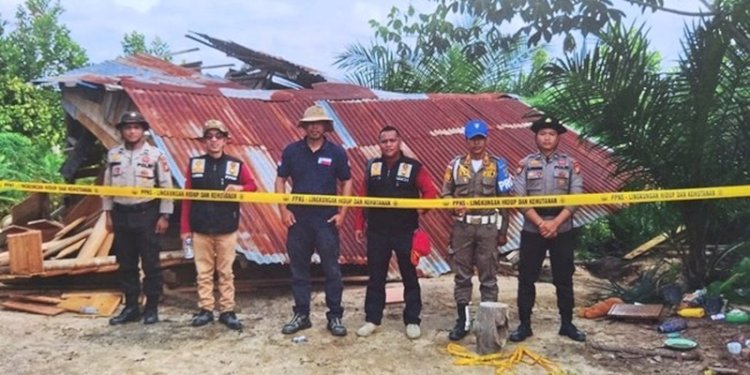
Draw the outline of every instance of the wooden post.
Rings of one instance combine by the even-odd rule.
[[[42,239],[42,233],[38,230],[31,230],[26,232],[8,235],[8,249],[10,265],[10,270],[12,274],[25,275],[39,273],[43,271]]]
[[[483,355],[497,352],[506,345],[509,330],[508,305],[503,303],[495,302],[481,302],[476,316],[474,333],[476,337],[477,353]]]

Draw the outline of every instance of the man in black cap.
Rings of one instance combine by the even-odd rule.
[[[141,314],[138,301],[141,291],[138,263],[140,259],[145,276],[143,283],[143,292],[146,297],[146,303],[143,315],[143,324],[153,324],[158,322],[157,305],[162,292],[162,282],[159,255],[160,250],[159,243],[160,236],[166,232],[169,224],[169,217],[173,211],[173,201],[164,199],[160,200],[149,197],[103,197],[103,209],[106,215],[106,226],[109,231],[114,231],[114,240],[113,247],[119,267],[119,278],[125,297],[125,307],[120,314],[109,321],[112,326],[140,320]],[[149,124],[138,111],[130,111],[123,114],[117,126],[124,143],[108,151],[103,185],[112,186],[154,188],[172,188],[172,179],[165,155],[157,148],[147,143],[144,134],[149,128]]]
[[[572,276],[574,272],[574,252],[575,238],[572,218],[576,210],[575,206],[554,207],[520,208],[525,219],[521,235],[517,301],[519,313],[520,325],[510,336],[510,341],[519,342],[533,335],[531,327],[531,314],[535,299],[535,286],[547,251],[549,249],[553,281],[556,288],[558,309],[561,319],[560,335],[566,336],[576,341],[585,341],[585,334],[577,329],[572,322],[574,300]],[[531,129],[535,134],[538,151],[527,156],[520,161],[514,183],[515,196],[525,196],[578,194],[583,192],[583,180],[578,163],[566,154],[558,151],[559,136],[567,131],[558,119],[548,116],[543,116],[532,123]]]

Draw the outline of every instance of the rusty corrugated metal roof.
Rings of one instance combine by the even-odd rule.
[[[316,102],[322,104],[334,118],[337,132],[329,135],[331,141],[345,146],[350,157],[355,184],[362,179],[365,160],[378,154],[377,133],[384,125],[393,125],[401,130],[404,140],[404,150],[424,163],[435,185],[439,187],[445,167],[453,157],[464,152],[466,146],[462,131],[463,125],[468,119],[483,118],[491,125],[490,151],[507,159],[512,168],[525,155],[536,149],[524,115],[530,111],[522,102],[504,95],[494,94],[468,95],[464,94],[390,95],[347,84],[323,83],[306,90],[279,90],[260,96],[256,90],[241,90],[231,82],[191,75],[174,67],[161,66],[166,62],[140,61],[140,56],[117,59],[119,66],[136,65],[136,70],[126,70],[124,75],[104,69],[85,70],[55,78],[51,81],[69,85],[83,79],[87,84],[120,85],[150,122],[157,144],[167,152],[178,179],[182,179],[188,158],[203,151],[199,141],[202,123],[209,118],[221,119],[227,126],[232,138],[226,152],[246,161],[261,191],[273,191],[277,163],[284,146],[302,137],[297,122],[305,108]],[[275,205],[243,204],[238,248],[249,260],[262,264],[287,262],[285,247],[286,232]],[[561,148],[581,162],[587,192],[617,191],[619,185],[608,176],[612,170],[606,153],[586,141],[580,142],[572,131],[562,136]],[[420,270],[427,275],[439,275],[449,270],[446,258],[450,218],[447,212],[435,210],[428,215],[422,224],[433,239],[433,254],[420,263]],[[354,241],[351,227],[347,226],[341,236],[341,262],[345,264],[366,264],[365,248]],[[580,209],[575,219],[578,226],[612,212],[613,207],[587,206]],[[521,215],[513,211],[508,249],[518,248]],[[393,261],[390,275],[396,275],[397,269]]]

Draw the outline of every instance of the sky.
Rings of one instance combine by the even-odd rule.
[[[235,63],[234,68],[241,68],[241,62],[185,37],[188,31],[204,33],[216,38],[233,41],[249,48],[280,57],[323,72],[330,77],[343,79],[346,74],[334,65],[337,55],[345,51],[347,45],[359,42],[368,44],[375,34],[367,22],[373,18],[384,23],[392,5],[404,9],[411,3],[419,10],[426,11],[433,9],[434,4],[427,0],[220,0],[206,1],[184,0],[61,0],[64,11],[60,21],[70,29],[72,38],[86,50],[91,62],[95,63],[113,59],[122,54],[121,41],[124,35],[135,30],[144,34],[150,40],[157,36],[168,43],[173,52],[197,47],[201,50],[175,56],[175,62],[203,61],[204,65]],[[680,52],[680,40],[684,23],[690,19],[662,12],[642,14],[636,8],[630,7],[626,10],[628,21],[643,20],[651,29],[652,47],[662,53],[665,66],[673,65]],[[16,7],[24,0],[0,0],[0,18],[9,22],[12,30]],[[665,0],[665,6],[681,10],[694,11],[699,10],[699,0]],[[226,68],[207,70],[211,74],[222,75]],[[560,49],[555,38],[550,49],[553,54]],[[623,0],[615,0],[615,4],[621,4]]]

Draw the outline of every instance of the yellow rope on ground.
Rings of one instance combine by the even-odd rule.
[[[523,346],[518,347],[510,354],[496,353],[484,355],[479,355],[470,351],[461,345],[453,343],[449,343],[446,349],[448,353],[454,357],[454,364],[464,366],[491,366],[496,368],[496,374],[500,374],[513,373],[513,367],[521,362],[532,366],[538,365],[545,369],[549,375],[555,375],[566,373],[558,364],[540,355],[535,353]]]

